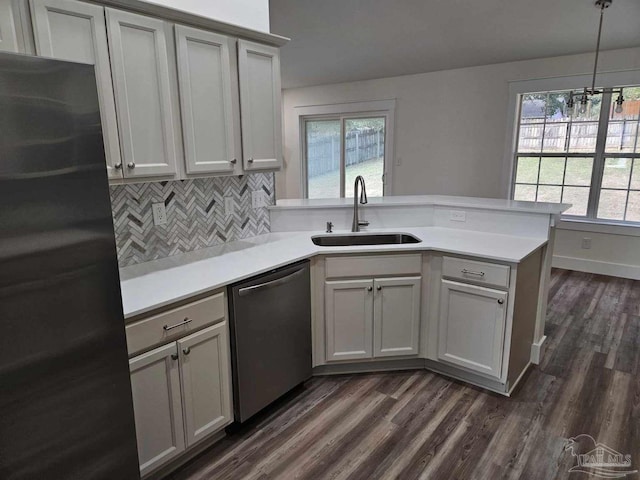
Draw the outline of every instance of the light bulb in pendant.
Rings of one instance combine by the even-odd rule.
[[[624,109],[623,105],[624,101],[624,99],[622,91],[620,91],[620,93],[616,100],[615,113],[619,114],[623,113]]]

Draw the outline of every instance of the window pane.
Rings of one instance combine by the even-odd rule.
[[[361,175],[365,178],[367,195],[371,197],[383,196],[383,191],[385,123],[385,117],[377,118],[362,118],[345,120],[345,161],[346,165],[345,176],[345,197],[353,197],[353,187],[356,176]]]
[[[520,185],[516,184],[514,192],[514,199],[522,201],[536,201],[536,186],[528,185]]]
[[[562,198],[562,202],[572,204],[571,208],[564,213],[567,215],[585,216],[587,212],[590,187],[564,187]]]
[[[593,166],[593,158],[571,158],[567,158],[567,164],[565,176],[565,185],[579,185],[590,186]]]
[[[308,198],[333,198],[340,197],[340,156],[341,152],[340,135],[340,120],[315,120],[306,122],[306,148],[308,183]]]
[[[543,123],[545,118],[547,93],[542,93],[540,94],[526,94],[522,96],[521,110],[520,114],[521,118],[521,123]]]
[[[539,184],[550,184],[561,185],[563,181],[564,172],[565,158],[559,158],[542,158],[540,169],[540,177]]]
[[[627,191],[609,190],[602,189],[600,193],[600,199],[598,207],[598,212],[597,217],[603,219],[624,220],[624,213],[627,194]]]
[[[626,220],[629,221],[640,222],[640,191],[633,191],[629,193],[629,198],[628,202]]]
[[[561,122],[566,122],[571,119],[566,114],[566,105],[570,96],[568,92],[552,92],[547,96],[546,111],[546,123]]]
[[[617,105],[615,101],[618,96],[612,96],[612,103],[609,115],[609,123],[607,135],[606,150],[608,152],[629,153],[633,152],[637,141],[638,131],[638,120],[640,116],[640,87],[628,87],[623,89],[624,102],[620,113],[615,112]],[[636,152],[639,152],[638,147],[636,147]]]
[[[560,203],[562,191],[562,187],[550,186],[542,186],[542,185],[538,187],[537,202],[545,202]]]
[[[598,124],[597,122],[581,122],[583,121],[571,124],[571,129],[569,147],[569,152],[595,152],[597,140]]]
[[[566,139],[568,128],[568,123],[552,123],[546,125],[543,143],[543,152],[562,152],[566,151]]]
[[[604,171],[602,185],[603,188],[621,188],[628,189],[631,170],[631,159],[625,158],[607,158],[605,161]]]
[[[524,153],[531,152],[540,152],[542,147],[542,141],[544,129],[544,124],[522,124],[520,130],[518,144],[518,152]]]
[[[635,189],[640,190],[640,158],[635,158],[634,163],[633,170],[631,178],[631,189]]]
[[[519,157],[517,165],[516,182],[519,183],[537,183],[538,179],[539,157]]]

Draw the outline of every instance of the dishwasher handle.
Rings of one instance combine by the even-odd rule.
[[[272,288],[288,283],[299,276],[304,272],[306,267],[304,265],[302,268],[283,277],[267,282],[256,285],[241,288],[237,291],[239,296],[244,296],[249,295],[256,292],[260,290]]]

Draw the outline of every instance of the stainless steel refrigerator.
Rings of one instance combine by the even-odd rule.
[[[126,480],[139,478],[135,431],[117,261],[97,93],[93,66],[25,56],[0,53],[0,478],[4,480],[33,479],[43,480],[92,479]]]

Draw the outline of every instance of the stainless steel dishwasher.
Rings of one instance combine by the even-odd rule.
[[[306,260],[230,286],[230,322],[235,422],[242,423],[271,403],[310,377],[312,373],[311,333],[310,268]]]

